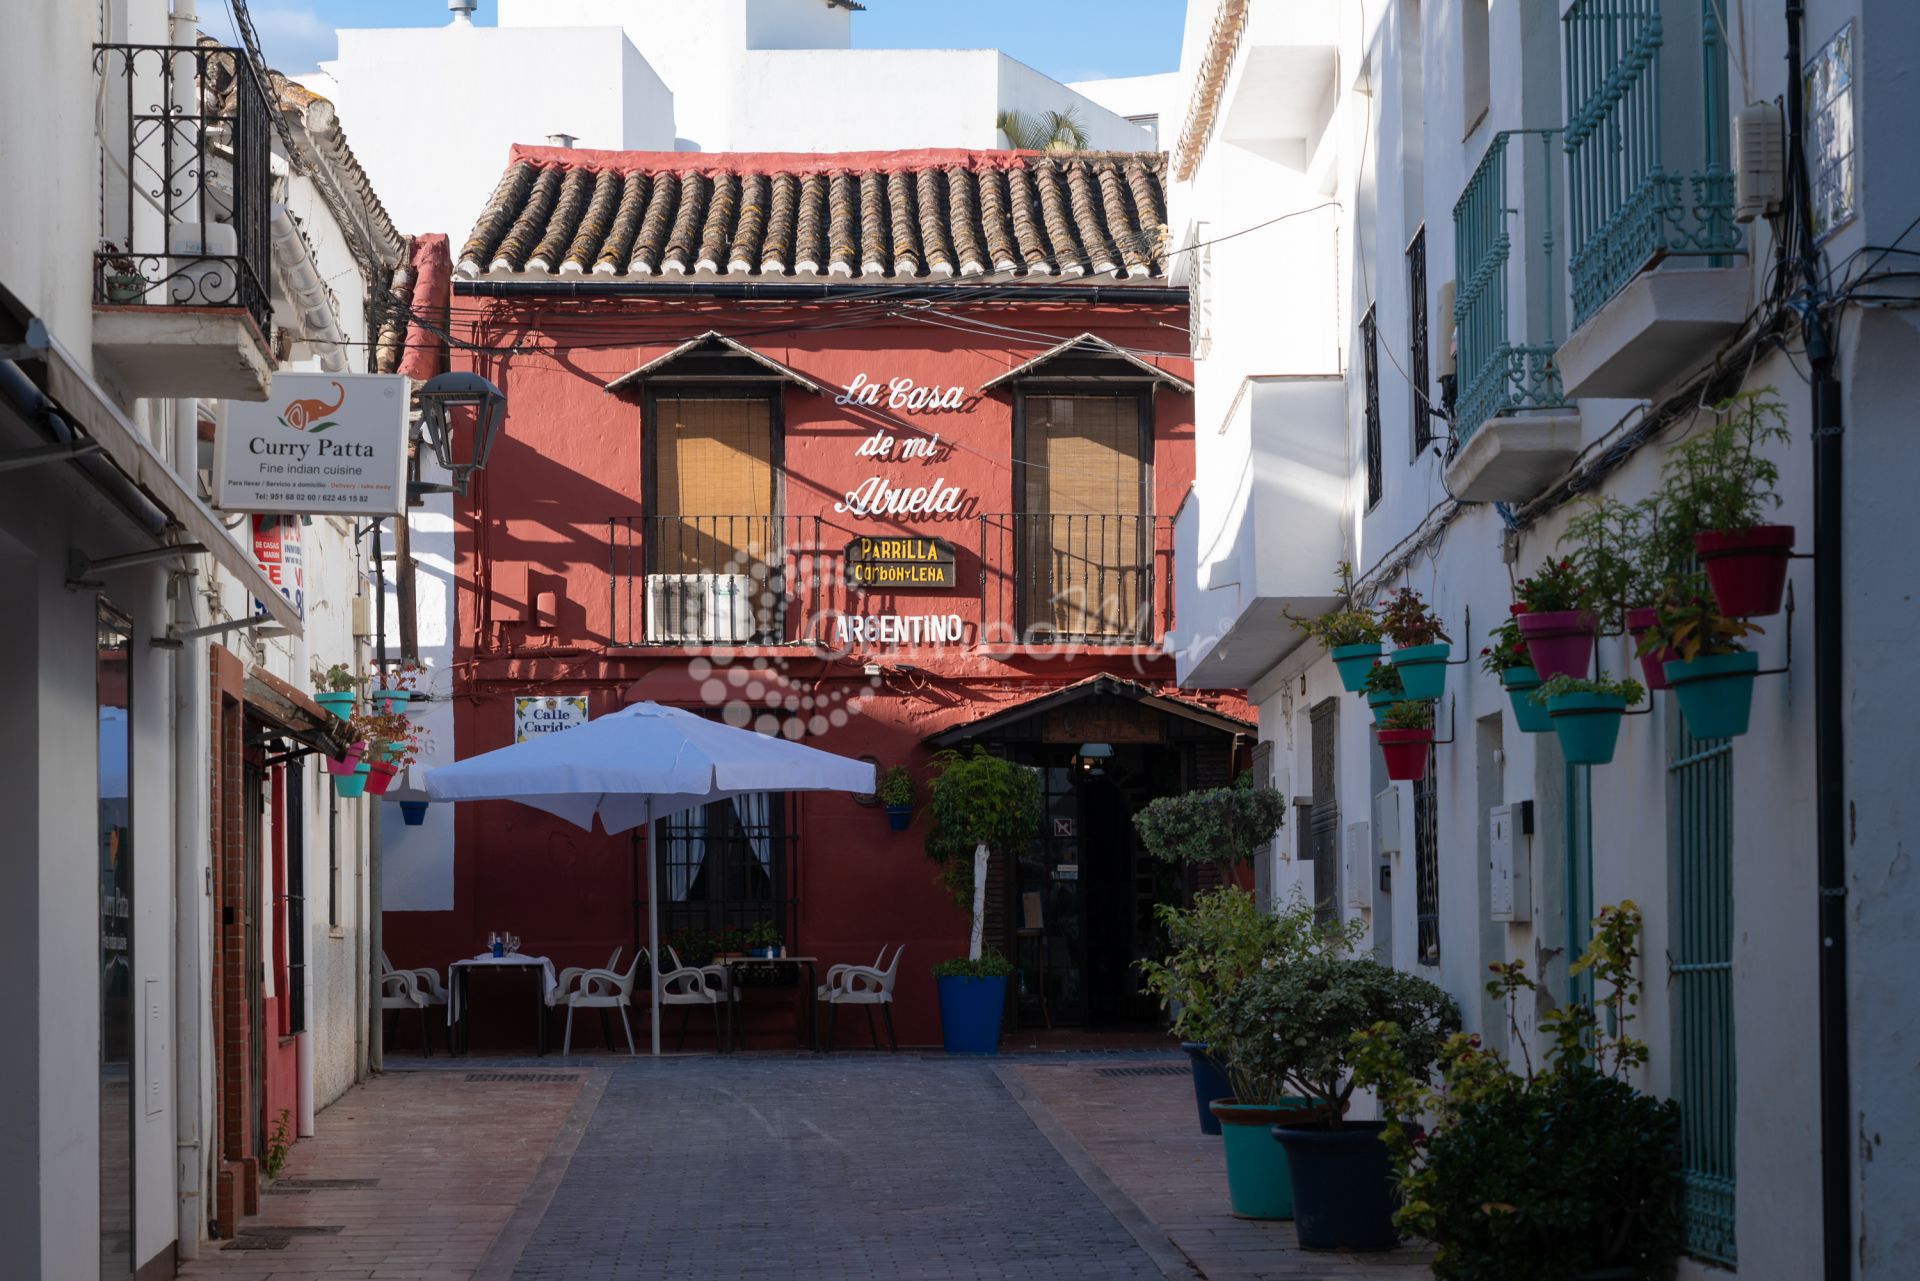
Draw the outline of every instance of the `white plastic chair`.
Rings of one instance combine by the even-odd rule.
[[[838,985],[840,975],[851,969],[860,968],[848,963],[840,963],[830,967],[826,973],[825,980],[816,987],[816,1002],[824,1002],[829,1000],[831,991]],[[871,969],[883,969],[886,965],[886,961],[889,945],[883,945]]]
[[[625,973],[617,973],[610,968],[587,970],[578,977],[579,987],[567,997],[568,1014],[563,1044],[563,1055],[569,1054],[574,1011],[581,1008],[618,1009],[626,1034],[630,1055],[637,1055],[628,1014],[636,976],[641,963],[642,954],[636,954]]]
[[[549,1006],[556,1007],[564,1004],[575,989],[576,982],[595,967],[565,967],[559,973],[556,986],[548,1002]],[[618,962],[624,950],[624,944],[614,948],[603,968],[609,971],[617,971]]]
[[[660,997],[662,1006],[681,1006],[682,1016],[677,1048],[684,1049],[687,1026],[693,1005],[708,1005],[713,1011],[716,1049],[722,1045],[720,1006],[731,998],[726,967],[718,965],[696,967],[684,965],[674,949],[668,946],[667,953],[672,968],[661,976]]]
[[[837,1012],[842,1005],[865,1006],[874,1049],[878,1049],[878,1039],[872,1016],[873,1006],[880,1006],[888,1032],[890,1050],[897,1053],[897,1042],[890,1012],[899,960],[905,948],[901,944],[885,968],[858,966],[835,967],[837,976],[830,970],[830,981],[824,1001],[830,1006],[825,1049],[831,1051]]]
[[[396,971],[383,950],[381,958],[384,972],[405,973],[411,977],[418,992],[428,1006],[444,1006],[448,1004],[448,989],[437,970],[430,967],[415,967],[402,971]]]
[[[382,956],[384,971],[380,978],[381,1010],[386,1011],[416,1010],[420,1012],[424,1054],[431,1057],[431,1022],[428,997],[421,989],[416,976],[412,971],[399,971],[386,964]],[[396,1038],[390,1030],[385,1038],[390,1046]]]

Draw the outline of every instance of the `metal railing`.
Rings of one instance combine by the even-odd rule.
[[[796,644],[829,637],[819,633],[823,618],[844,604],[846,594],[836,552],[823,547],[823,519],[817,516],[704,515],[694,516],[615,517],[609,521],[611,642],[614,647]]]
[[[1741,232],[1733,220],[1733,177],[1727,165],[1728,113],[1724,38],[1711,0],[1575,0],[1564,17],[1568,96],[1564,145],[1568,166],[1573,321],[1578,326],[1649,264],[1664,255],[1722,256],[1741,248]],[[1681,5],[1698,2],[1699,24],[1670,22],[1665,16]],[[1676,37],[1692,43],[1697,35],[1698,73],[1693,75]],[[1678,112],[1663,112],[1663,86],[1680,95]],[[1663,53],[1679,58],[1663,69]]]
[[[1550,144],[1559,131],[1534,129],[1497,132],[1453,210],[1458,283],[1454,312],[1458,333],[1458,374],[1460,382],[1454,417],[1455,446],[1463,445],[1488,419],[1516,411],[1557,407],[1567,402],[1554,357],[1558,347],[1559,281],[1552,270],[1556,242],[1553,179],[1557,161]],[[1509,138],[1538,137],[1542,143],[1538,162],[1509,165]],[[1522,245],[1520,291],[1516,296],[1509,268],[1516,242]],[[1515,302],[1523,305],[1524,337],[1518,342],[1509,330]]]
[[[246,51],[229,47],[101,44],[94,51],[98,117],[103,139],[100,245],[95,257],[96,303],[245,308],[265,336],[270,324],[271,117],[265,94]]]
[[[1107,513],[1028,513],[987,514],[980,517],[983,625],[987,640],[1030,645],[1153,645],[1166,634],[1173,617],[1173,545],[1171,517]]]

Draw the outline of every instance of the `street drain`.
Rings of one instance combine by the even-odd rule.
[[[292,1243],[291,1238],[283,1237],[259,1237],[243,1236],[228,1242],[221,1248],[225,1251],[249,1251],[286,1250]]]
[[[1171,1064],[1133,1067],[1102,1067],[1095,1069],[1096,1075],[1108,1078],[1148,1077],[1172,1077],[1188,1075],[1190,1070],[1187,1066]]]
[[[559,1084],[579,1082],[579,1074],[570,1073],[508,1072],[475,1072],[466,1074],[465,1081],[471,1083]]]
[[[323,1179],[289,1179],[277,1179],[268,1187],[262,1189],[262,1193],[306,1193],[322,1191],[368,1189],[379,1187],[380,1180],[369,1178]]]
[[[239,1228],[238,1233],[241,1237],[259,1237],[268,1238],[281,1237],[338,1235],[343,1229],[343,1225],[298,1225],[276,1226],[245,1225]]]

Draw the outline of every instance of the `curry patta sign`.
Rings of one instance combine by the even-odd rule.
[[[217,431],[215,455],[215,503],[224,510],[272,513],[331,514],[349,516],[404,514],[408,399],[405,379],[399,375],[283,373],[274,376],[271,397],[263,402],[227,402],[224,422]]]

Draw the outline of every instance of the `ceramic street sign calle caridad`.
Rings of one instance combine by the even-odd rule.
[[[588,722],[588,699],[586,695],[517,696],[514,700],[514,743],[523,743],[532,738],[560,732]]]
[[[364,516],[405,513],[405,477],[408,409],[404,378],[398,375],[281,373],[274,376],[271,399],[260,402],[227,402],[215,449],[215,490],[218,507],[233,511]]]

